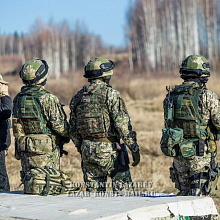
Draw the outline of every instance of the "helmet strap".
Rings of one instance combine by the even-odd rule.
[[[106,77],[102,77],[103,81],[109,85],[111,78],[111,76],[104,76]]]
[[[96,78],[100,77],[103,73],[102,69],[98,69],[100,70],[92,70],[86,71],[85,69],[85,74],[83,76],[86,78]]]
[[[210,76],[210,72],[206,70],[198,69],[189,68],[181,67],[179,71],[180,74],[186,75],[190,75],[190,73],[196,73],[194,74],[198,75],[198,77],[202,76],[204,74],[208,76]]]
[[[185,82],[190,82],[191,81],[196,82],[201,86],[205,86],[205,82],[206,84],[208,80],[208,77],[195,77],[183,75],[181,75],[181,77],[184,81]]]
[[[36,85],[44,86],[45,86],[45,85],[47,81],[47,79],[44,80],[44,81],[39,84]]]

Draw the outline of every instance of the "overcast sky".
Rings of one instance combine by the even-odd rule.
[[[84,23],[87,27],[89,32],[101,36],[104,43],[116,46],[125,46],[125,40],[126,15],[131,0],[0,0],[0,34],[12,34],[16,31],[19,33],[28,33],[37,19],[41,20],[48,25],[49,20],[53,19],[54,23],[58,24],[65,20],[69,23],[70,27],[74,27],[77,20]]]

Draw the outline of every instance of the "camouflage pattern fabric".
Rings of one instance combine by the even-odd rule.
[[[173,165],[176,170],[178,178],[178,183],[180,186],[180,191],[184,191],[181,193],[188,195],[194,196],[200,194],[200,189],[191,189],[192,180],[189,178],[196,174],[198,174],[204,172],[208,172],[208,168],[210,167],[211,158],[211,154],[209,153],[202,156],[194,156],[190,158],[177,157],[175,158],[174,159]],[[206,178],[205,182],[207,180]],[[197,190],[196,192],[194,191]]]
[[[45,167],[46,168],[38,168],[32,169],[28,172],[26,174],[24,181],[24,193],[27,194],[35,194],[44,196],[49,195],[57,195],[69,192],[74,190],[75,189],[71,187],[71,180],[69,176],[63,172],[59,170],[54,169]]]
[[[84,91],[81,97],[81,98],[76,107],[75,113],[76,113],[76,129],[82,138],[88,137],[89,136],[95,138],[99,138],[113,136],[115,135],[115,131],[110,128],[114,128],[114,127],[108,113],[108,110],[105,103],[106,97],[107,88],[105,84],[98,86],[97,88],[95,84],[89,88],[89,92],[84,86],[85,93]]]
[[[84,140],[79,132],[78,132],[76,124],[77,119],[76,116],[76,109],[77,105],[81,99],[83,94],[84,90],[82,89],[73,97],[70,103],[70,107],[71,111],[70,116],[70,136],[75,145],[77,149],[82,155],[82,169],[84,174],[84,178],[85,182],[93,182],[96,186],[88,188],[88,190],[101,190],[96,183],[102,182],[106,182],[108,175],[109,177],[114,168],[114,164],[117,154],[116,150],[112,143],[104,142],[97,142],[88,140]],[[110,118],[111,121],[108,135],[111,136],[116,137],[123,140],[130,150],[134,152],[138,150],[139,146],[138,148],[136,137],[136,132],[132,130],[130,119],[127,109],[123,100],[119,92],[115,90],[102,81],[93,80],[88,87],[88,92],[94,88],[98,89],[106,86],[106,106],[108,114],[106,117]],[[131,182],[130,171],[125,171],[127,172],[117,173],[112,180],[115,183],[113,189],[115,191],[119,190],[120,192],[125,191],[133,191],[133,188],[124,186]]]
[[[130,117],[123,99],[118,91],[114,89],[109,86],[107,86],[105,82],[93,80],[88,88],[88,92],[94,88],[95,87],[103,87],[104,84],[107,87],[106,102],[109,114],[114,123],[111,125],[115,127],[111,129],[111,133],[109,133],[109,136],[117,136],[121,138],[129,148],[132,151],[137,151],[138,147],[136,137],[136,132],[132,130],[132,127],[130,121]],[[82,141],[82,137],[81,136],[78,132],[76,128],[76,107],[78,103],[82,96],[83,90],[80,90],[72,99],[70,103],[70,111],[71,109],[69,125],[70,125],[70,130],[69,134],[74,143],[79,151],[80,151]]]
[[[210,72],[209,63],[206,58],[200,55],[190,55],[184,60],[183,61],[180,70],[180,74],[183,75],[199,77],[208,77],[210,76]]]
[[[26,136],[18,138],[18,146],[21,148],[15,150],[18,152],[21,159],[21,163],[22,169],[21,176],[23,180],[24,175],[31,169],[39,167],[43,168],[45,166],[50,168],[59,169],[60,167],[60,152],[57,146],[53,142],[51,137],[50,136],[42,135],[30,135],[26,135]],[[21,147],[25,147],[22,150]]]
[[[202,172],[206,172],[210,169],[211,154],[209,150],[208,146],[206,146],[204,156],[194,156],[189,158],[185,158],[179,157],[174,158],[174,169],[176,169],[177,175],[178,177],[175,184],[177,187],[179,184],[183,195],[185,194],[185,190],[187,195],[198,195],[199,192],[200,194],[200,189],[190,189],[192,182],[190,181],[190,177],[196,174],[198,174]],[[215,127],[216,129],[220,130],[220,105],[218,97],[213,91],[209,90],[203,90],[199,97],[198,108],[199,113],[203,119],[204,123],[208,124],[212,123]],[[191,84],[195,82],[193,82],[185,82],[182,84]],[[181,191],[180,194],[181,196]]]
[[[48,92],[43,95],[39,97],[39,102],[43,116],[48,123],[51,130],[55,132],[56,134],[67,137],[68,135],[68,131],[69,127],[68,123],[66,119],[66,115],[57,97],[49,92]],[[16,117],[17,112],[17,108],[21,107],[16,102],[16,96],[13,102],[14,105],[13,110],[13,117]],[[25,86],[21,88],[21,92],[25,91],[32,90],[33,86]],[[34,86],[36,87],[40,87],[41,90],[44,90],[44,87],[40,86]],[[20,94],[16,95],[19,96],[19,95]]]
[[[9,181],[6,169],[5,158],[5,151],[3,150],[1,151],[0,152],[0,192],[3,191],[10,191],[10,188]]]
[[[84,176],[84,180],[87,185],[87,190],[92,191],[106,191],[105,183],[107,182],[107,177],[111,175],[111,173],[114,169],[114,163],[117,156],[117,152],[113,144],[105,142],[95,142],[87,140],[83,140],[82,146],[82,168]],[[131,178],[130,171],[126,171],[124,172],[118,172],[112,179],[112,183],[113,191],[121,194],[129,192],[133,193],[132,181]]]
[[[110,70],[108,71],[103,71],[101,75],[97,77],[100,78],[98,77],[103,77],[104,75],[104,77],[113,75],[113,70],[112,70],[114,67],[114,63],[113,62],[101,57],[96,57],[92,59],[88,62],[88,63],[85,68],[85,73],[84,77],[88,78],[89,78],[93,78],[93,77],[90,73],[89,76],[89,77],[88,76],[86,73],[88,72],[86,71],[102,70],[100,69],[104,70],[106,69],[100,66],[104,63],[111,63],[112,66],[111,67],[112,69]],[[94,77],[95,78],[98,78],[96,77],[98,76]]]
[[[20,76],[25,84],[30,85],[38,85],[46,80],[48,76],[48,66],[45,60],[35,59],[34,60],[30,60],[25,63],[22,67],[20,72]]]
[[[37,134],[35,135],[31,134],[26,136],[16,137],[17,142],[19,146],[17,147],[22,149],[20,154],[17,158],[20,156],[22,168],[21,177],[24,177],[24,174],[33,168],[46,166],[52,168],[59,169],[60,159],[60,155],[59,150],[55,143],[56,137],[60,136],[67,137],[69,128],[68,123],[66,119],[66,115],[57,97],[54,95],[48,92],[43,95],[39,97],[39,102],[44,118],[48,123],[48,127],[52,130],[53,135],[48,136],[43,134],[41,135]],[[18,104],[15,100],[14,101],[13,113],[13,117],[16,117],[17,110],[20,106]],[[21,89],[21,93],[24,90],[32,89],[32,87],[25,86]]]
[[[198,105],[198,110],[200,113],[202,117],[204,122],[207,124],[211,121],[215,127],[219,130],[220,130],[220,105],[218,96],[212,91],[210,90],[205,90],[200,96],[199,102]]]
[[[132,181],[130,171],[126,171],[124,172],[119,172],[112,178],[113,190],[113,191],[118,193],[122,195],[126,194],[131,195],[134,193],[134,190]]]

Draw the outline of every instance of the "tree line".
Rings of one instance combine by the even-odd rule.
[[[36,22],[32,27],[29,33],[20,35],[16,32],[12,35],[0,34],[0,56],[11,55],[18,54],[22,59],[23,63],[29,59],[38,58],[45,59],[49,66],[51,74],[58,79],[61,73],[73,72],[82,67],[86,64],[91,57],[96,56],[100,54],[106,53],[107,48],[102,42],[100,36],[88,33],[85,25],[77,22],[73,31],[67,22],[63,22],[62,24],[55,25],[52,21],[47,25],[40,21],[36,21]]]
[[[209,59],[213,67],[219,62],[220,50],[220,0],[135,0],[130,6],[127,16],[127,31],[129,54],[129,59],[131,70],[134,66],[145,72],[149,72],[153,70],[169,70],[178,67],[183,59],[190,54],[200,54]]]
[[[183,59],[190,54],[200,54],[206,57],[211,63],[211,67],[215,69],[219,62],[220,52],[220,0],[137,0],[131,1],[127,15],[127,26],[125,33],[128,41],[127,48],[122,49],[129,52],[128,58],[130,66],[130,70],[139,70],[146,73],[149,73],[154,70],[171,70],[178,67]],[[22,62],[37,57],[44,59],[48,62],[52,75],[59,79],[61,73],[73,72],[83,67],[91,57],[98,56],[108,53],[112,48],[103,44],[100,36],[89,33],[85,25],[77,21],[74,28],[71,28],[67,22],[56,25],[51,21],[47,26],[40,21],[36,21],[29,33],[20,35],[15,32],[13,36],[0,33],[0,56],[17,54],[22,58]],[[113,47],[113,50],[121,50]]]

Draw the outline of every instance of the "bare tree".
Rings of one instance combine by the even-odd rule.
[[[212,60],[212,63],[217,63],[219,58],[220,24],[220,0],[146,0],[137,0],[132,4],[130,6],[130,11],[128,14],[127,22],[128,26],[127,35],[129,39],[129,48],[132,48],[132,52],[133,64],[143,71],[147,72],[158,69],[172,69],[180,65],[181,60],[185,57],[191,54],[200,54]]]
[[[51,19],[49,25],[45,25],[42,21],[38,20],[32,27],[30,33],[22,36],[20,36],[16,33],[13,35],[0,35],[0,56],[8,55],[17,54],[21,57],[23,62],[30,59],[36,58],[40,58],[45,59],[48,63],[50,70],[49,76],[59,79],[61,73],[73,72],[80,68],[82,68],[85,64],[91,57],[101,53],[102,53],[108,49],[102,43],[99,36],[94,35],[89,33],[85,25],[77,23],[75,30],[71,30],[67,22],[62,22],[61,25],[56,25]]]

